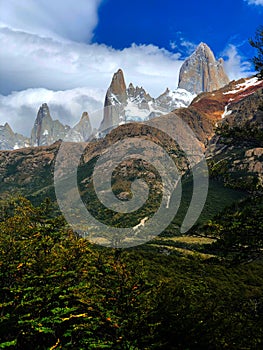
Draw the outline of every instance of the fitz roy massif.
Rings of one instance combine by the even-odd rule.
[[[31,137],[26,137],[20,134],[15,133],[7,123],[0,127],[0,149],[5,150],[17,149],[25,147],[50,145],[54,142],[67,137],[67,140],[76,141],[86,141],[92,137],[101,137],[117,126],[132,121],[142,121],[166,114],[178,108],[188,107],[196,95],[202,92],[210,92],[226,85],[229,81],[223,67],[223,59],[216,60],[212,51],[206,44],[200,43],[193,54],[183,63],[180,71],[178,88],[174,90],[167,88],[165,92],[156,98],[151,97],[142,87],[134,87],[132,83],[126,86],[124,75],[120,68],[113,76],[112,81],[107,91],[104,104],[105,109],[102,115],[102,119],[101,124],[98,130],[92,130],[91,124],[89,118],[88,111],[84,111],[79,123],[72,128],[67,125],[63,125],[59,120],[52,120],[52,112],[44,101],[40,107],[35,121],[32,125]],[[115,106],[119,106],[118,111]]]

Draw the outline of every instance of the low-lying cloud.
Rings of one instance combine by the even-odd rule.
[[[94,112],[103,108],[104,91],[85,88],[80,88],[64,91],[54,91],[41,88],[37,89],[30,89],[19,92],[14,92],[7,96],[0,95],[0,124],[8,122],[15,131],[21,133],[26,136],[29,136],[35,120],[39,107],[44,103],[48,103],[51,115],[54,120],[58,119],[64,124],[73,126],[79,121],[81,116],[84,111],[89,111],[93,127],[98,127],[100,122],[93,112]]]
[[[133,45],[122,50],[116,50],[104,45],[92,44],[88,45],[72,42],[64,42],[48,38],[44,38],[34,35],[19,31],[15,31],[9,28],[0,28],[0,41],[5,49],[0,51],[0,73],[2,78],[0,84],[0,93],[7,94],[14,90],[42,87],[55,90],[64,89],[70,89],[78,87],[100,88],[105,89],[109,84],[113,73],[121,67],[124,71],[127,83],[131,81],[138,85],[142,85],[153,95],[158,95],[168,86],[174,89],[177,85],[178,73],[181,65],[180,54],[170,52],[153,45]]]

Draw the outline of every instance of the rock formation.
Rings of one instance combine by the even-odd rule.
[[[104,104],[104,113],[103,120],[100,127],[100,130],[106,130],[110,129],[114,126],[119,125],[121,119],[124,118],[124,112],[123,108],[127,103],[127,97],[126,86],[124,78],[123,72],[120,68],[113,76],[111,83],[107,91]]]
[[[89,116],[87,112],[83,112],[81,120],[72,128],[67,125],[63,125],[60,121],[52,119],[48,106],[45,102],[39,109],[31,134],[31,146],[47,146],[61,139],[65,139],[67,141],[78,142],[82,142],[87,140],[90,136],[92,132],[92,128],[90,123]]]
[[[130,135],[146,139],[163,146],[174,159],[175,163],[180,171],[187,170],[189,163],[184,157],[174,141],[160,131],[159,125],[174,132],[179,127],[175,115],[181,118],[190,126],[206,152],[206,157],[213,176],[218,179],[222,177],[226,184],[236,186],[240,183],[255,183],[263,187],[262,164],[263,147],[260,137],[263,127],[263,81],[254,77],[233,82],[217,91],[204,93],[196,97],[188,108],[182,108],[156,119],[157,128],[153,130],[150,126],[138,123],[134,125],[128,124],[120,126],[114,130],[104,139],[100,139],[90,142],[83,155],[82,161],[89,166],[89,161],[94,160],[112,145],[119,143],[120,147],[126,147],[125,143],[120,142]],[[21,150],[5,151],[0,151],[0,175],[2,180],[0,188],[0,194],[7,193],[18,185],[19,191],[28,195],[47,196],[52,196],[53,177],[52,173],[56,154],[60,145],[60,141],[50,146],[29,148]],[[121,173],[134,176],[137,170],[143,175],[140,161],[134,164],[130,159],[119,165]],[[236,138],[231,135],[232,125],[240,126],[241,136],[243,130],[248,139]],[[254,125],[258,128],[259,133],[254,137],[247,134],[248,126]],[[230,134],[214,133],[220,129],[221,124],[230,126]],[[115,192],[126,201],[128,190],[122,189]],[[83,186],[90,186],[92,181],[88,178],[83,180]],[[88,116],[85,112],[81,122],[88,121]],[[156,155],[162,162],[162,153]],[[226,107],[229,114],[223,117]],[[71,158],[67,157],[66,162],[71,163]],[[68,144],[69,150],[73,144]],[[9,129],[7,124],[4,129]],[[63,176],[63,168],[60,175]],[[151,174],[153,169],[149,168]]]
[[[195,51],[183,64],[180,70],[179,79],[179,83],[178,87],[186,90],[194,94],[198,94],[202,92],[210,92],[218,89],[229,83],[229,79],[226,74],[224,70],[224,62],[221,57],[217,62],[214,55],[210,48],[204,43],[200,43]]]
[[[49,145],[60,139],[63,139],[69,130],[69,126],[64,126],[61,122],[57,120],[53,121],[50,114],[48,106],[45,102],[39,109],[31,134],[31,145],[38,146]]]
[[[116,126],[129,122],[146,120],[168,113],[174,109],[182,107],[187,107],[191,102],[194,97],[195,96],[183,89],[178,89],[173,92],[168,89],[156,99],[151,97],[145,90],[143,87],[134,86],[131,82],[127,89],[124,77],[123,72],[120,68],[113,76],[110,86],[107,91],[105,100],[103,121],[102,122],[99,129],[99,136],[103,136]]]
[[[89,116],[87,112],[83,112],[82,116],[80,120],[68,133],[66,137],[67,142],[68,141],[79,142],[84,142],[88,140],[92,133],[92,127],[91,125]]]

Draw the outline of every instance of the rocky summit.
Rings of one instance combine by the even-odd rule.
[[[36,146],[49,145],[58,140],[59,139],[63,139],[66,135],[69,130],[69,126],[64,126],[61,122],[57,120],[54,121],[52,120],[48,106],[45,102],[39,109],[31,134],[31,145]]]
[[[193,54],[184,62],[180,70],[179,77],[179,83],[178,87],[186,90],[194,94],[198,94],[202,92],[210,92],[219,89],[229,83],[229,79],[226,74],[224,70],[224,60],[221,58],[217,61],[212,51],[209,46],[204,43],[200,43]]]
[[[156,98],[151,97],[149,93],[147,93],[143,87],[134,86],[131,82],[127,89],[123,72],[123,71],[120,68],[113,76],[111,83],[107,91],[105,99],[103,120],[99,129],[99,137],[103,136],[116,126],[134,121],[141,121],[148,120],[155,117],[166,114],[175,109],[182,107],[187,107],[191,102],[195,96],[195,95],[181,88],[171,92],[167,87],[166,91]]]
[[[89,117],[88,112],[83,112],[82,116],[79,122],[72,128],[68,131],[66,137],[65,135],[65,140],[71,142],[83,142],[87,141],[92,134],[92,128]]]

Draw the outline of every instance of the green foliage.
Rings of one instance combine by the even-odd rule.
[[[128,268],[129,264],[124,263],[111,250],[103,254],[97,250],[92,250],[88,241],[76,237],[71,230],[67,228],[62,218],[49,219],[43,216],[45,205],[35,209],[26,199],[20,198],[5,206],[4,210],[5,214],[0,226],[1,237],[0,246],[1,257],[0,268],[0,288],[2,315],[0,319],[0,346],[5,347],[17,342],[18,349],[45,349],[52,346],[59,340],[59,344],[63,349],[100,348],[111,348],[120,344],[118,348],[126,348],[132,331],[135,340],[135,333],[140,334],[143,330],[142,320],[147,314],[150,304],[146,297],[153,287],[143,276],[144,273],[140,264]]]
[[[260,26],[257,30],[254,39],[250,39],[249,41],[252,47],[254,47],[257,51],[257,56],[255,56],[252,60],[252,61],[254,64],[256,71],[259,71],[262,77],[263,75],[263,26]]]
[[[227,145],[238,145],[242,144],[243,146],[262,147],[263,145],[263,131],[256,123],[252,123],[248,121],[240,125],[231,125],[227,123],[221,124],[215,131],[216,135],[221,136],[221,142]]]
[[[53,217],[52,208],[48,200],[39,207],[34,207],[27,199],[19,198],[1,204],[0,241],[0,348],[13,349],[146,349],[259,349],[263,343],[263,285],[262,262],[256,262],[245,266],[226,267],[217,263],[205,263],[194,257],[187,259],[174,255],[166,256],[144,247],[126,250],[104,249],[90,245],[88,241],[76,236],[67,226],[62,217]]]
[[[263,241],[263,196],[251,197],[238,204],[236,204],[229,208],[205,224],[200,230],[203,234],[217,238],[217,242],[213,244],[213,247],[225,253],[231,260],[238,261],[249,260],[262,257]]]
[[[258,192],[262,191],[262,182],[258,173],[253,170],[253,166],[249,166],[251,160],[249,160],[245,152],[254,148],[259,148],[263,147],[263,129],[257,122],[250,123],[249,121],[244,123],[235,125],[231,125],[228,123],[222,123],[215,131],[216,135],[220,137],[219,142],[224,148],[224,152],[219,153],[209,160],[209,168],[210,178],[222,181],[224,185],[230,188],[251,192],[258,191]],[[262,156],[260,157],[255,157],[255,161],[262,161]]]

